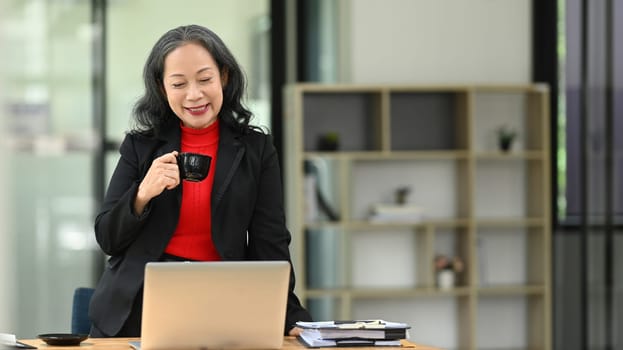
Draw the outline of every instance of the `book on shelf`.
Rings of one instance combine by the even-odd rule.
[[[424,212],[423,208],[419,206],[407,204],[391,204],[379,203],[372,206],[371,212],[369,217],[369,221],[375,223],[418,223],[422,221]]]

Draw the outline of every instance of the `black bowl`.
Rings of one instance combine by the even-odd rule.
[[[88,338],[88,334],[61,333],[51,333],[47,334],[41,334],[37,336],[49,345],[55,345],[66,346],[77,345]]]

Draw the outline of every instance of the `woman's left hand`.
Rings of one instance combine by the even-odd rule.
[[[289,335],[292,336],[299,336],[302,331],[302,329],[298,327],[294,327],[289,331]]]

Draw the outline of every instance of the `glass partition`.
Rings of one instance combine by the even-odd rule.
[[[105,150],[99,149],[99,138],[104,137],[107,145],[119,143],[128,129],[132,106],[141,92],[143,63],[153,43],[167,30],[178,25],[196,23],[209,27],[222,37],[242,65],[249,80],[247,103],[255,114],[254,124],[270,127],[269,39],[270,35],[269,0],[247,1],[186,0],[183,4],[168,0],[94,1],[6,0],[0,4],[0,43],[3,55],[0,67],[0,118],[3,158],[1,169],[0,232],[0,311],[0,328],[3,332],[16,334],[18,338],[33,338],[39,333],[70,332],[73,289],[79,287],[93,287],[101,272],[103,256],[94,240],[93,219],[100,203],[94,190],[106,186],[118,156],[116,147]],[[99,101],[93,97],[105,86],[105,136],[101,131],[95,112]],[[94,6],[105,6],[106,21],[94,21]],[[105,80],[95,79],[99,62],[104,62]],[[98,38],[105,38],[103,53],[95,49]],[[102,156],[105,151],[103,168],[95,165]]]
[[[7,246],[5,259],[10,260],[12,281],[1,281],[6,294],[10,296],[6,302],[12,311],[10,321],[1,331],[15,334],[19,337],[33,337],[40,333],[69,330],[73,290],[92,283],[94,253],[96,249],[92,231],[92,221],[94,204],[92,194],[92,166],[96,135],[92,115],[91,76],[91,52],[92,34],[90,1],[65,2],[38,0],[4,2],[3,18],[0,24],[3,59],[2,69],[3,86],[0,103],[0,110],[4,133],[3,138],[5,171],[3,185],[4,214],[8,220],[2,222],[6,231],[0,244]]]

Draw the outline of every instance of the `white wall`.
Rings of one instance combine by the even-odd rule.
[[[350,0],[341,9],[343,22],[349,27],[342,33],[343,51],[348,57],[343,63],[343,81],[358,83],[523,83],[531,81],[531,0]]]

